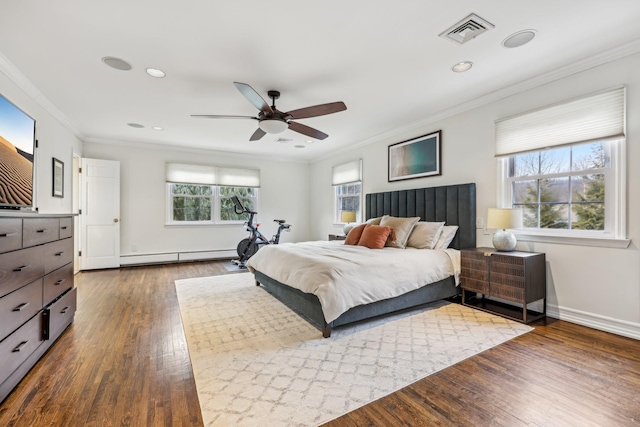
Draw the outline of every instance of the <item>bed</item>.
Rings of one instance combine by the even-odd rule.
[[[460,293],[453,274],[448,274],[432,283],[406,291],[398,295],[356,305],[343,312],[325,314],[320,300],[317,295],[295,288],[272,277],[288,277],[299,269],[295,270],[299,264],[292,262],[291,274],[283,276],[276,275],[270,268],[276,251],[283,252],[282,257],[293,256],[291,252],[287,255],[286,251],[291,251],[293,247],[299,252],[304,252],[292,244],[264,248],[251,258],[248,265],[255,276],[256,283],[302,317],[321,330],[324,338],[330,337],[332,328],[455,296]],[[475,183],[453,185],[367,194],[365,198],[366,220],[387,215],[398,217],[420,217],[420,221],[439,222],[459,226],[455,236],[449,247],[453,249],[476,248]],[[342,242],[311,242],[305,246],[305,251],[317,246],[318,258],[327,257],[340,258],[333,253]],[[405,263],[394,266],[399,278],[408,269],[419,270],[422,264],[416,265],[417,261],[411,261],[411,266]],[[384,259],[379,250],[368,250],[375,266]],[[428,249],[389,249],[405,254],[407,259],[411,258],[413,251],[432,251]],[[446,256],[455,257],[457,251],[434,251],[439,253],[438,257]],[[376,278],[368,275],[367,279],[373,284]],[[357,250],[345,247],[349,251],[354,252]],[[308,280],[316,280],[316,274]],[[285,268],[282,263],[278,263],[281,269]],[[272,271],[271,275],[264,271]]]

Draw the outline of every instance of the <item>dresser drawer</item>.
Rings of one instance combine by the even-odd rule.
[[[42,307],[42,278],[7,295],[0,299],[0,340],[4,338],[37,313]]]
[[[44,273],[47,274],[73,261],[73,239],[68,238],[68,239],[61,240],[47,244],[42,246],[44,266]]]
[[[22,247],[22,219],[15,218],[0,219],[0,253],[6,252],[19,249]]]
[[[58,240],[59,236],[59,218],[25,218],[23,221],[23,247],[28,247]]]
[[[43,276],[44,272],[44,263],[42,257],[41,247],[39,246],[2,254],[0,258],[0,296],[3,296]]]
[[[68,238],[73,236],[73,218],[71,217],[66,217],[64,218],[60,218],[59,233],[59,238],[61,239]]]
[[[45,317],[44,332],[44,339],[55,340],[58,336],[73,320],[76,309],[77,297],[77,288],[73,288],[62,297],[44,310]]]
[[[70,263],[48,274],[44,278],[43,303],[46,306],[62,294],[67,290],[73,287],[73,264]]]
[[[0,365],[0,384],[6,380],[37,348],[42,343],[41,336],[42,320],[41,316],[37,315],[30,320],[12,334],[0,342],[0,359],[2,362]]]
[[[464,256],[461,257],[461,272],[460,279],[462,287],[468,290],[485,294],[489,293],[489,261],[490,257],[485,256],[481,252],[464,252]]]

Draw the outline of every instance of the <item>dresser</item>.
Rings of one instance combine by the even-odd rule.
[[[516,251],[510,252],[502,252],[492,248],[461,249],[461,268],[460,281],[463,292],[463,304],[525,323],[529,323],[546,316],[546,283],[545,254],[540,253]],[[526,305],[540,300],[543,306],[541,311],[530,310]],[[499,299],[504,301],[495,301]]]
[[[76,308],[76,289],[74,285],[73,257],[74,253],[73,228],[73,219],[72,215],[15,214],[0,216],[0,402],[4,400],[47,350],[73,321]]]

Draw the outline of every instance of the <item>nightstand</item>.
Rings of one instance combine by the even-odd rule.
[[[329,241],[338,240],[344,240],[346,239],[346,235],[342,234],[330,234],[328,235],[328,239]]]
[[[511,252],[500,252],[493,248],[461,249],[461,270],[460,281],[463,292],[462,297],[463,305],[469,306],[521,322],[528,323],[546,316],[546,285],[545,254],[539,253],[515,251]],[[535,311],[527,308],[527,304],[542,300],[543,308],[542,312]],[[487,298],[494,297],[521,305],[521,307]],[[478,292],[482,297],[475,296]],[[473,295],[467,295],[468,291]]]

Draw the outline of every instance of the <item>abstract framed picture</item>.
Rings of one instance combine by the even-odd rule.
[[[52,196],[57,197],[64,198],[64,163],[56,158],[53,158],[52,165],[53,172],[52,177]]]
[[[388,147],[388,182],[418,178],[441,175],[441,130],[406,141],[393,144]]]

